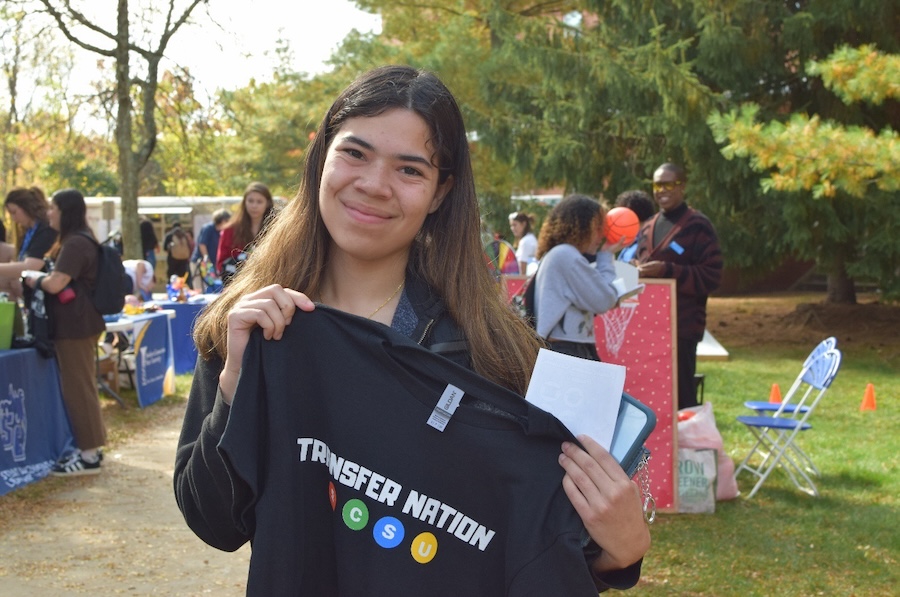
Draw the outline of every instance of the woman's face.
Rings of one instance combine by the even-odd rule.
[[[349,118],[338,130],[327,151],[319,191],[319,205],[322,218],[336,251],[354,259],[370,261],[406,255],[427,215],[436,211],[452,184],[452,178],[438,185],[439,169],[430,161],[434,150],[429,140],[431,133],[425,121],[412,110],[393,109],[377,116]]]
[[[17,205],[11,202],[6,204],[6,208],[13,222],[24,228],[29,228],[33,225],[33,221],[23,209]]]
[[[513,234],[515,238],[521,238],[524,233],[525,223],[518,220],[512,219],[509,220],[510,224],[510,229]]]
[[[252,190],[245,198],[245,209],[252,220],[257,220],[262,218],[268,208],[268,199],[262,194]]]
[[[48,208],[47,213],[48,220],[50,225],[54,230],[59,231],[60,229],[60,213],[59,209],[55,203],[51,201]]]

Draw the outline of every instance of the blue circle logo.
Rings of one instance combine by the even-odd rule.
[[[373,532],[373,536],[377,544],[386,549],[390,549],[398,546],[402,541],[405,534],[405,530],[403,524],[397,519],[393,517],[383,517],[374,525]]]

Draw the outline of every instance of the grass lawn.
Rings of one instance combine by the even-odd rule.
[[[783,471],[775,471],[753,498],[717,503],[716,514],[662,514],[651,528],[653,545],[645,560],[643,578],[636,593],[651,595],[898,595],[900,581],[897,566],[900,555],[900,476],[898,472],[900,372],[893,352],[872,348],[841,347],[844,359],[838,377],[809,420],[814,426],[796,441],[811,456],[823,475],[816,483],[821,495],[817,499],[797,490]],[[737,465],[753,445],[751,433],[734,418],[748,412],[743,403],[747,400],[767,400],[773,382],[786,392],[812,345],[785,347],[774,342],[730,350],[730,361],[698,362],[698,371],[705,373],[705,400],[712,403],[725,448]],[[877,411],[859,412],[867,382],[875,384]],[[756,478],[745,471],[737,481],[744,495],[750,491]]]

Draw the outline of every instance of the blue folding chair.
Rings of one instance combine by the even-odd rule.
[[[811,362],[826,351],[835,348],[837,344],[837,339],[833,336],[823,340],[812,350],[803,363],[801,371],[790,388],[785,394],[781,402],[757,401],[747,401],[743,405],[759,414],[776,413],[779,415],[783,413],[794,414],[797,408],[797,404],[794,400],[797,389],[801,386],[802,379]],[[800,408],[801,414],[809,409],[806,405]]]
[[[736,419],[745,425],[757,440],[753,447],[735,471],[735,479],[745,470],[756,476],[757,482],[747,497],[752,498],[776,468],[783,468],[797,488],[814,496],[820,495],[811,476],[821,476],[808,454],[797,445],[796,440],[800,433],[813,428],[808,420],[832,383],[840,367],[842,355],[838,349],[832,347],[814,358],[803,370],[798,387],[794,393],[800,397],[793,412],[788,413],[780,409],[770,416],[740,416]],[[758,464],[751,464],[751,460],[759,460]]]

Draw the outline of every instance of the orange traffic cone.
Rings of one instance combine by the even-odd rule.
[[[876,404],[874,386],[872,383],[868,383],[866,387],[864,392],[864,396],[860,407],[860,411],[876,410]]]
[[[779,385],[776,383],[772,385],[770,393],[769,402],[772,403],[782,403],[782,397]]]

